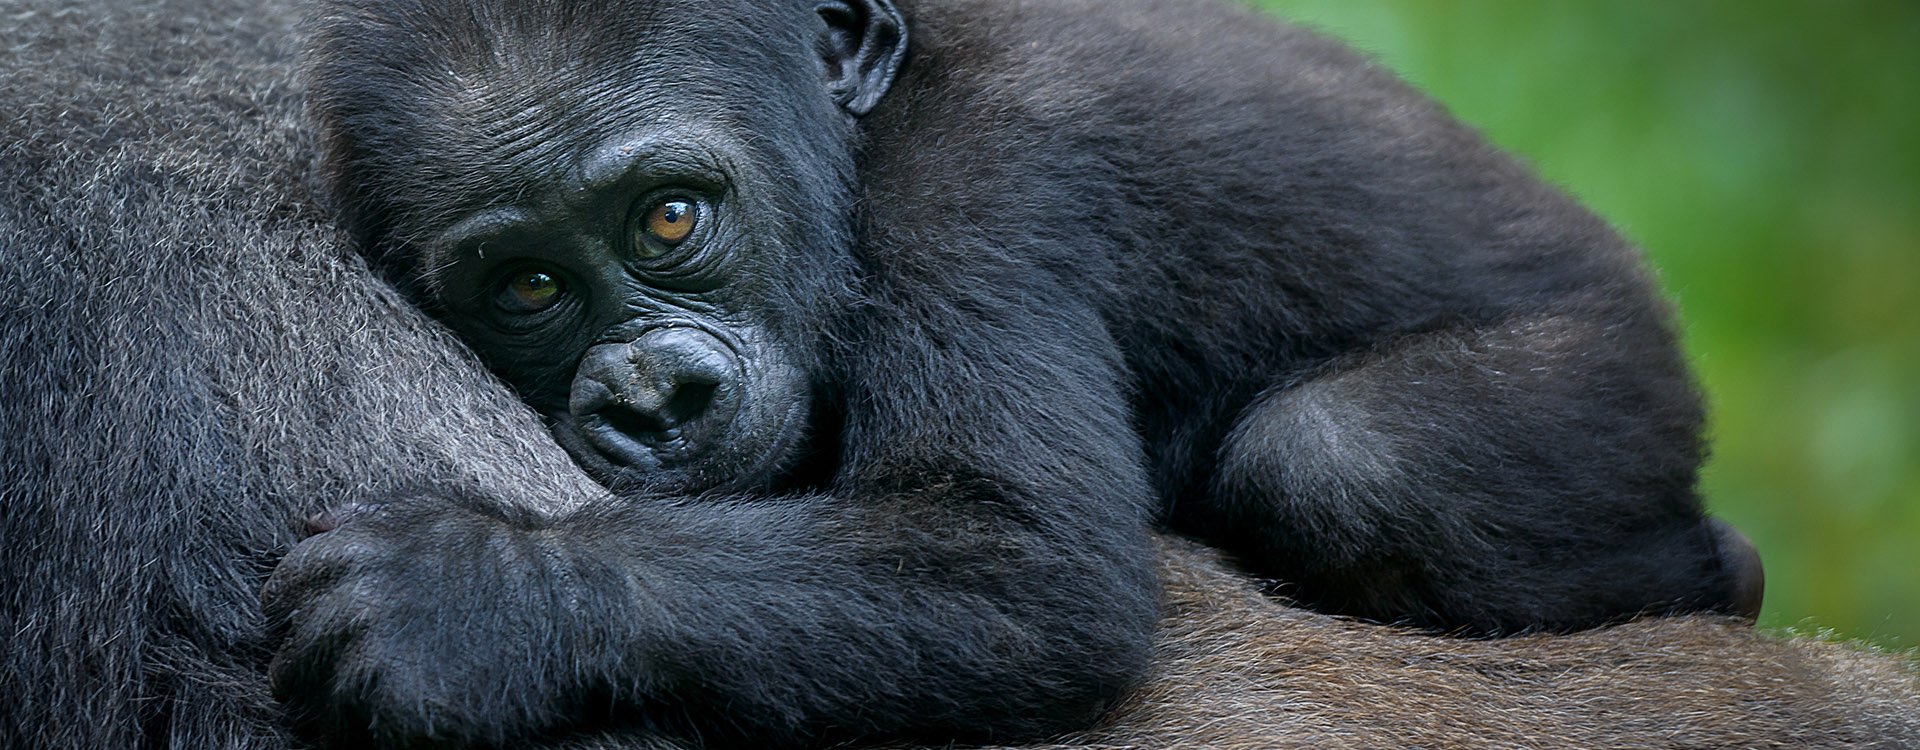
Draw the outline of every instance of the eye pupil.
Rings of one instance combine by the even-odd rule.
[[[646,216],[643,229],[652,240],[670,247],[677,245],[685,240],[691,235],[695,222],[695,213],[693,204],[683,200],[667,200],[653,207]]]
[[[552,305],[559,298],[560,284],[557,279],[544,272],[533,271],[517,275],[509,282],[508,290],[512,298],[509,306],[522,311],[531,312],[541,310]]]

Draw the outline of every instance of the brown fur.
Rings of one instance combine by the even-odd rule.
[[[1755,630],[1739,619],[1705,616],[1651,618],[1582,633],[1475,640],[1443,637],[1312,613],[1266,595],[1207,548],[1167,536],[1163,543],[1164,613],[1153,674],[1101,726],[1025,750],[1209,748],[1219,750],[1302,748],[1471,748],[1482,750],[1541,748],[1920,748],[1920,665],[1912,655],[1890,655],[1865,646]],[[568,750],[667,750],[674,745],[604,738],[563,743]]]
[[[1920,677],[1914,661],[1851,645],[1757,631],[1737,620],[1704,616],[1655,618],[1583,633],[1477,640],[1437,637],[1310,613],[1265,596],[1206,549],[1177,539],[1165,546],[1166,611],[1154,675],[1103,727],[1068,738],[1055,747],[1152,748],[1190,747],[1235,748],[1347,747],[1598,748],[1700,747],[1705,748],[1920,748]]]

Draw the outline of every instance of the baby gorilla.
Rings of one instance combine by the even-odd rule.
[[[1309,33],[1203,0],[792,0],[334,0],[322,10],[311,74],[335,195],[357,240],[538,408],[582,465],[635,500],[537,519],[451,497],[373,498],[383,509],[307,540],[277,571],[268,604],[287,636],[275,680],[308,729],[346,741],[505,743],[598,721],[725,744],[799,746],[888,737],[1009,741],[1086,725],[1142,673],[1156,609],[1148,529],[1155,521],[1213,542],[1305,604],[1337,613],[1477,634],[1576,628],[1652,611],[1755,611],[1761,569],[1740,535],[1705,517],[1695,491],[1702,413],[1661,302],[1635,252],[1605,225],[1364,58]]]

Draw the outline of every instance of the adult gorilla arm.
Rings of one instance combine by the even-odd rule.
[[[372,277],[317,212],[305,188],[299,92],[291,85],[298,9],[290,2],[196,1],[138,3],[6,2],[0,9],[0,230],[0,444],[0,703],[0,747],[283,747],[289,741],[264,677],[270,652],[257,602],[260,586],[309,513],[404,486],[469,492],[509,506],[552,506],[597,495],[531,416],[451,340]]]

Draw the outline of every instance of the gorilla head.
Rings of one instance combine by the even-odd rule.
[[[374,252],[401,267],[415,289],[549,420],[557,437],[584,465],[610,484],[682,491],[740,488],[778,475],[804,434],[822,349],[821,313],[848,304],[853,119],[878,102],[905,53],[901,19],[885,1],[779,3],[749,8],[705,2],[598,2],[526,5],[508,21],[524,38],[501,41],[494,17],[452,17],[344,2],[335,29],[314,72],[326,85],[319,107],[333,137],[335,178],[357,234]],[[354,50],[438,50],[433,62],[367,69]]]

